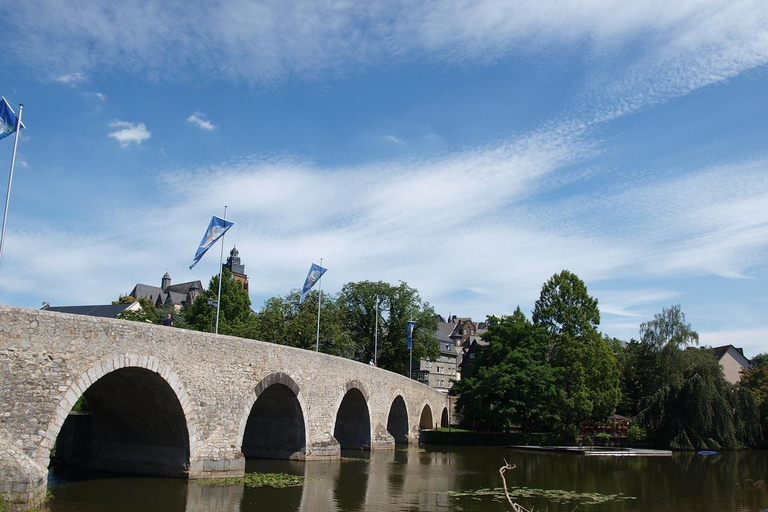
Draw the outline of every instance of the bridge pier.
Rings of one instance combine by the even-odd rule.
[[[0,496],[11,503],[15,503],[31,505],[39,505],[43,503],[46,493],[48,469],[42,467],[28,457],[24,452],[1,436],[0,437]]]
[[[194,479],[228,477],[236,477],[243,476],[245,472],[245,457],[229,459],[216,459],[196,460],[190,461],[189,472],[189,478]]]

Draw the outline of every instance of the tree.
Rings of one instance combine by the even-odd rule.
[[[121,319],[146,323],[155,323],[157,315],[156,309],[153,303],[148,298],[144,297],[137,299],[129,295],[125,295],[120,297],[117,301],[112,301],[112,305],[125,304],[132,304],[137,301],[141,307],[141,309],[134,311],[125,310],[118,315],[117,318]]]
[[[312,291],[301,305],[298,303],[300,295],[298,289],[283,297],[275,297],[268,299],[256,317],[256,337],[261,340],[314,351],[317,343],[317,319],[319,291]],[[320,317],[320,326],[319,351],[326,353],[346,357],[353,355],[353,344],[349,336],[343,329],[343,311],[339,306],[337,298],[332,295],[323,295]]]
[[[664,309],[651,320],[640,325],[641,341],[631,347],[636,367],[639,417],[659,444],[679,449],[704,449],[737,448],[754,445],[761,439],[757,404],[752,394],[731,385],[724,379],[721,367],[710,350],[702,350],[688,346],[698,343],[698,335],[687,322],[680,305]]]
[[[374,348],[376,334],[383,345],[386,324],[383,318],[383,313],[389,310],[391,298],[395,296],[395,288],[391,285],[381,281],[377,282],[362,281],[346,283],[338,296],[339,306],[344,312],[344,327],[353,342],[353,359],[364,362],[374,359]],[[376,302],[378,297],[379,304],[377,309]],[[375,333],[377,324],[379,333]],[[378,322],[376,318],[378,313]]]
[[[742,370],[742,375],[737,387],[751,392],[755,399],[762,429],[762,433],[764,436],[768,435],[768,354],[763,353],[756,356],[751,360],[752,368]]]
[[[558,274],[553,275],[543,286],[540,294],[540,298],[536,301],[533,312],[533,322],[548,329],[550,333],[556,335],[565,334],[576,337],[595,332],[600,322],[600,317],[597,300],[590,296],[584,283],[574,273],[564,270]]]
[[[465,422],[474,424],[486,430],[497,430],[504,426],[518,425],[525,431],[551,431],[559,421],[555,405],[555,372],[545,357],[549,343],[549,335],[543,327],[531,324],[518,307],[512,315],[499,318],[489,317],[490,329],[482,336],[489,344],[483,348],[476,360],[476,372],[472,377],[458,381],[450,393],[458,395],[457,410]]]
[[[242,283],[234,279],[229,269],[224,269],[222,276],[221,299],[219,315],[219,333],[229,335],[250,338],[255,338],[255,321],[248,292],[244,289]],[[199,294],[192,303],[182,310],[184,319],[191,329],[201,331],[212,332],[214,328],[216,312],[215,306],[211,306],[208,301],[216,301],[218,296],[219,276],[213,275],[209,283],[208,289]]]
[[[439,344],[434,334],[437,329],[437,320],[433,308],[426,302],[422,303],[417,290],[410,287],[403,281],[397,286],[390,286],[385,301],[386,313],[385,326],[380,346],[379,366],[397,373],[407,373],[410,353],[407,348],[407,341],[406,332],[407,322],[411,320],[416,322],[413,333],[413,361],[424,359],[436,360],[439,355]]]
[[[550,336],[548,360],[556,372],[557,404],[562,416],[564,428],[591,419],[603,419],[613,411],[620,400],[619,375],[617,362],[610,344],[604,340],[597,330],[600,320],[597,300],[590,296],[584,283],[574,273],[565,270],[554,275],[542,286],[540,297],[535,304],[533,314],[533,324],[547,330]]]

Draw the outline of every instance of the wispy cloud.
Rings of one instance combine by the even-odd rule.
[[[309,0],[256,5],[244,0],[231,0],[189,11],[185,6],[150,0],[142,3],[143,16],[137,16],[135,6],[117,6],[107,0],[76,4],[47,0],[39,0],[14,6],[13,15],[7,17],[19,35],[9,49],[33,65],[59,67],[65,62],[87,69],[116,68],[173,80],[209,77],[254,83],[279,81],[298,76],[310,79],[397,61],[426,59],[473,65],[494,62],[512,55],[529,55],[538,50],[579,46],[606,62],[627,45],[634,45],[645,58],[642,67],[649,69],[668,60],[696,65],[685,74],[699,74],[696,80],[679,82],[674,88],[697,87],[696,82],[718,80],[766,62],[766,11],[761,0],[730,2],[714,0],[681,0],[673,5],[661,0],[629,4],[619,0],[562,2],[554,0],[532,1],[524,4],[493,0],[451,2],[404,0],[384,0],[375,4]],[[661,81],[662,95],[669,85]]]
[[[382,138],[387,141],[396,144],[402,144],[403,140],[402,139],[392,135],[387,135]]]
[[[108,135],[118,141],[122,147],[127,147],[133,144],[139,145],[140,144],[151,137],[151,132],[148,131],[144,123],[138,123],[122,121],[116,121],[109,124],[110,128],[116,128],[116,130],[109,133]]]
[[[187,121],[196,126],[202,129],[209,131],[215,131],[218,127],[214,125],[207,119],[207,116],[204,112],[197,111],[191,115],[187,119]]]
[[[89,92],[91,93],[87,93],[87,96],[93,97],[97,99],[102,102],[104,102],[107,100],[107,96],[104,94],[100,92]]]
[[[78,72],[74,72],[76,73],[72,73],[61,75],[55,78],[55,81],[60,83],[74,87],[80,84],[89,81],[85,74]]]
[[[768,347],[765,342],[768,337],[768,326],[763,328],[741,329],[736,329],[725,331],[700,332],[700,344],[714,347],[728,345],[733,345],[738,348],[743,348],[745,357],[751,358],[760,353],[768,353]]]

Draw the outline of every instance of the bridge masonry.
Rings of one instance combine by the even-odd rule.
[[[394,402],[404,402],[407,413],[407,443],[417,443],[421,426],[434,426],[444,419],[450,406],[445,395],[403,376],[343,358],[263,342],[126,321],[65,314],[0,305],[0,491],[31,503],[44,494],[51,452],[74,404],[82,394],[104,411],[95,468],[193,478],[243,475],[244,469],[243,443],[249,417],[261,393],[278,386],[297,401],[300,414],[294,422],[303,422],[304,442],[292,457],[307,460],[340,458],[340,444],[334,435],[345,420],[339,411],[348,396],[364,398],[364,408],[358,398],[355,410],[367,410],[367,421],[362,421],[369,449],[394,449],[395,440],[387,425]],[[147,418],[134,425],[134,417]]]

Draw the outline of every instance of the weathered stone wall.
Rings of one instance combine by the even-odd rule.
[[[433,423],[439,423],[443,409],[449,406],[445,395],[400,375],[346,359],[268,343],[132,322],[0,306],[0,450],[12,449],[24,454],[29,463],[26,467],[2,468],[0,483],[27,481],[32,488],[42,478],[43,486],[51,449],[72,407],[81,395],[102,377],[123,368],[142,368],[158,374],[176,397],[186,423],[189,445],[189,477],[201,477],[243,474],[244,461],[241,449],[248,416],[259,395],[272,383],[282,383],[295,393],[304,418],[306,440],[305,459],[339,457],[339,444],[333,437],[337,411],[348,390],[355,388],[364,396],[370,416],[371,449],[392,448],[395,440],[386,429],[391,404],[400,395],[407,407],[410,442],[417,442],[423,410],[429,408]],[[25,477],[10,476],[15,472]]]

